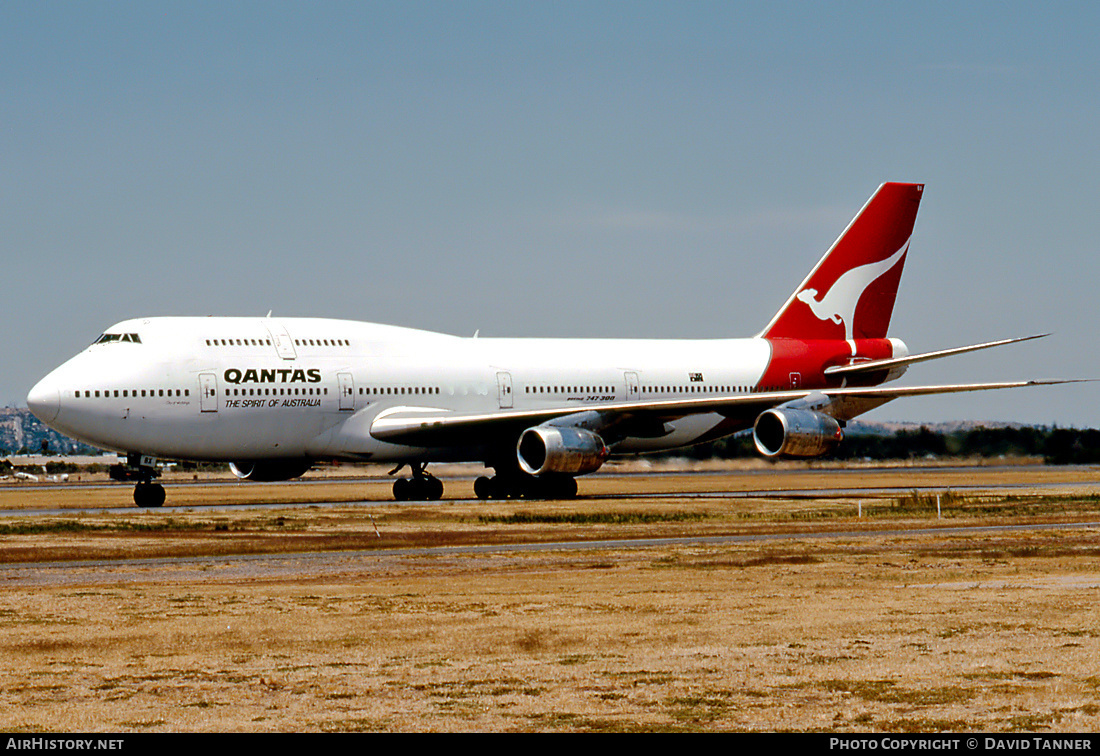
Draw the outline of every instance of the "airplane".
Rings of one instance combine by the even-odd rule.
[[[394,463],[393,475],[408,465],[412,475],[395,479],[393,494],[396,500],[439,500],[444,484],[425,469],[430,462],[479,462],[495,472],[475,480],[474,493],[482,499],[575,497],[578,477],[598,470],[610,457],[678,449],[751,429],[756,449],[765,457],[817,458],[838,446],[848,421],[896,398],[1063,383],[1057,380],[890,387],[912,364],[1046,336],[1026,336],[918,354],[887,333],[924,186],[916,183],[883,183],[764,328],[751,338],[685,340],[468,338],[389,325],[331,319],[264,317],[151,317],[121,321],[34,386],[26,401],[40,421],[69,436],[127,457],[111,472],[113,479],[134,482],[134,502],[145,508],[164,504],[157,459],[229,462],[234,475],[249,481],[281,481],[299,477],[320,460]]]

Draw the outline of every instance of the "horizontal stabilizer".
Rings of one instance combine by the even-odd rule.
[[[1039,334],[1030,336],[1007,339],[973,345],[902,357],[863,361],[845,365],[832,366],[824,370],[825,376],[847,375],[870,372],[877,372],[969,352],[1046,337],[1051,334]]]

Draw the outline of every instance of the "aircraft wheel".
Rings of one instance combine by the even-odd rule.
[[[425,500],[437,501],[441,499],[444,491],[443,483],[437,478],[430,476],[425,478],[424,482]]]
[[[492,498],[492,494],[493,484],[491,478],[484,476],[479,476],[474,483],[474,491],[475,495],[478,499],[485,500]]]
[[[438,479],[432,476],[422,476],[411,478],[400,478],[395,481],[393,487],[393,494],[396,501],[432,501],[441,499],[444,491],[443,483]]]
[[[576,479],[568,475],[564,475],[550,482],[549,493],[553,498],[568,499],[572,499],[576,497],[578,489]]]
[[[166,498],[165,491],[162,485],[149,483],[138,483],[135,487],[133,497],[136,505],[143,508],[153,508],[162,506]]]
[[[488,479],[487,489],[488,493],[487,499],[499,499],[501,500],[509,498],[512,494],[512,490],[505,480],[500,475],[496,475]]]

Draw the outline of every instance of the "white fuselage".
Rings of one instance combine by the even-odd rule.
[[[391,461],[482,460],[483,449],[459,447],[415,448],[374,439],[369,428],[380,414],[428,408],[447,412],[490,412],[696,397],[708,393],[729,394],[752,391],[762,380],[772,349],[765,339],[691,340],[517,339],[463,338],[406,328],[342,320],[291,318],[166,317],[128,320],[111,327],[103,338],[52,372],[33,389],[28,401],[43,420],[62,432],[102,448],[167,458],[202,460],[321,458]],[[671,422],[671,432],[658,438],[625,438],[615,452],[653,451],[692,444],[717,426],[724,417],[707,412]]]

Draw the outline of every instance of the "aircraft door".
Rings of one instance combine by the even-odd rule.
[[[499,408],[504,409],[509,409],[513,407],[512,381],[510,373],[506,372],[497,372]]]
[[[339,391],[339,407],[341,411],[349,411],[354,410],[354,382],[352,373],[338,373]]]
[[[285,327],[282,324],[272,320],[265,320],[264,324],[270,335],[274,346],[278,355],[285,360],[292,360],[296,359],[296,353],[293,341]]]
[[[199,376],[199,386],[200,404],[201,412],[217,412],[218,408],[217,381],[215,373],[201,373]]]
[[[635,401],[640,399],[640,387],[638,374],[632,371],[628,371],[624,373],[627,391],[626,396],[626,401]]]

